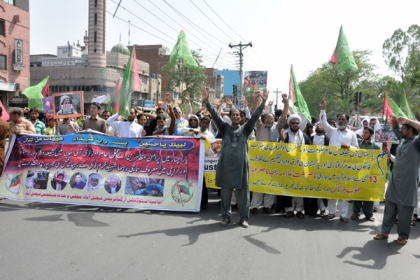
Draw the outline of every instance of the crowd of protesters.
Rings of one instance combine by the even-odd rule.
[[[41,113],[35,108],[27,109],[9,108],[10,122],[0,121],[0,171],[3,166],[5,150],[5,141],[8,135],[18,134],[61,135],[76,133],[85,130],[114,137],[138,138],[163,135],[187,136],[210,140],[221,138],[223,142],[216,174],[216,185],[222,189],[218,192],[221,198],[222,227],[228,225],[231,221],[232,209],[239,208],[240,226],[247,228],[250,214],[258,215],[260,207],[266,213],[283,213],[283,217],[303,219],[307,216],[318,216],[327,219],[334,219],[338,211],[340,221],[347,223],[351,220],[359,220],[362,212],[366,220],[375,221],[374,213],[379,205],[369,201],[352,201],[352,214],[348,218],[349,202],[344,200],[322,199],[282,196],[259,193],[250,194],[249,187],[247,140],[278,142],[312,145],[326,145],[344,148],[357,147],[365,149],[381,149],[374,141],[375,126],[379,124],[378,119],[363,120],[361,128],[355,132],[348,126],[349,116],[343,112],[333,119],[327,119],[325,99],[320,101],[321,111],[319,120],[314,117],[310,120],[292,110],[286,94],[282,94],[283,110],[272,111],[273,102],[268,100],[268,90],[255,91],[252,97],[252,107],[248,108],[247,100],[243,102],[241,111],[237,109],[229,98],[221,99],[215,104],[210,104],[207,90],[203,86],[202,93],[204,106],[194,113],[191,105],[189,92],[184,92],[184,102],[174,102],[168,94],[156,104],[153,111],[144,112],[135,107],[131,107],[127,116],[113,115],[100,104],[93,102],[89,109],[89,116],[75,119],[49,116]],[[387,239],[394,222],[398,221],[398,244],[405,244],[409,238],[410,228],[418,218],[412,212],[418,212],[418,172],[412,171],[419,168],[420,141],[417,135],[420,128],[420,123],[403,118],[394,118],[392,123],[395,134],[401,139],[400,144],[395,146],[389,157],[396,169],[392,174],[386,194],[384,220],[381,232],[374,236],[378,240]],[[208,194],[203,181],[202,210],[207,208]]]

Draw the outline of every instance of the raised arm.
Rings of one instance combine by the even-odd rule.
[[[171,119],[171,121],[170,125],[168,129],[169,133],[169,135],[173,135],[174,134],[175,126],[175,122],[176,118],[174,110],[172,107],[168,107],[169,115]]]
[[[219,130],[220,131],[224,130],[223,129],[223,126],[225,122],[220,118],[217,112],[210,103],[209,100],[209,94],[205,86],[202,86],[201,89],[202,97],[202,101],[204,102],[207,109],[211,115],[212,119],[215,123]]]
[[[285,125],[287,122],[287,115],[289,108],[289,106],[288,97],[286,93],[283,93],[282,96],[282,103],[284,104],[282,114],[279,119],[276,126],[279,136],[283,135],[282,134],[282,130]]]
[[[251,119],[245,124],[244,129],[244,133],[250,134],[254,128],[256,123],[263,111],[265,107],[266,102],[268,98],[268,92],[266,88],[264,88],[262,96],[261,94],[262,102],[252,114]]]
[[[326,103],[325,99],[321,99],[320,104],[321,111],[320,112],[320,123],[321,125],[324,129],[327,135],[331,135],[332,131],[333,131],[333,127],[331,127],[328,123],[326,113]]]

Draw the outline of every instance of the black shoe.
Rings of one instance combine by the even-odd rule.
[[[238,210],[238,205],[236,204],[232,204],[231,207],[232,210]]]
[[[253,208],[250,210],[251,214],[258,214],[258,209],[257,208]]]
[[[304,218],[304,214],[300,211],[299,212],[298,211],[296,215],[299,219],[303,219]]]
[[[294,212],[292,211],[287,212],[284,216],[286,218],[290,218],[294,216]]]
[[[268,207],[264,207],[263,209],[263,213],[264,212],[268,214],[271,214],[271,209]]]

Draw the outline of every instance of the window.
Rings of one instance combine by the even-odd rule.
[[[94,43],[98,42],[97,41],[97,31],[94,31]]]
[[[3,55],[0,55],[0,69],[2,70],[6,70],[7,68],[7,56]]]
[[[6,36],[5,35],[5,21],[2,19],[0,19],[0,35]]]
[[[5,2],[11,5],[15,6],[15,0],[2,0]]]
[[[97,25],[97,13],[95,13],[94,18],[94,25]]]

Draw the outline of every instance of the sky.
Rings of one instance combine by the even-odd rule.
[[[252,47],[244,48],[244,71],[261,70],[268,71],[268,89],[272,92],[276,90],[288,92],[291,64],[298,81],[304,80],[314,71],[330,59],[336,44],[340,27],[342,25],[351,50],[372,50],[371,62],[377,66],[376,73],[383,76],[388,75],[397,78],[393,73],[389,71],[382,56],[382,44],[398,29],[407,30],[412,24],[419,24],[420,0],[402,0],[397,2],[389,0],[356,0],[350,1],[328,0],[262,0],[258,1],[240,0],[122,0],[114,18],[113,16],[120,0],[107,0],[106,39],[106,49],[110,50],[117,43],[142,45],[163,44],[171,50],[175,44],[180,31],[185,30],[190,49],[199,50],[203,57],[203,66],[221,69],[239,70],[238,58],[234,54],[238,49],[229,48],[229,43],[235,44],[252,42]],[[30,54],[56,54],[58,47],[79,41],[83,45],[83,37],[88,27],[88,0],[31,0],[30,5]]]

